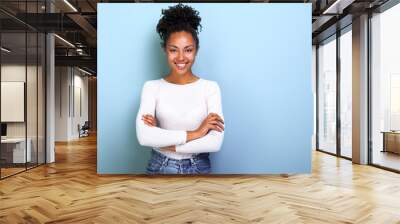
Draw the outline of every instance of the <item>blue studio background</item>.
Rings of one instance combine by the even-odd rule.
[[[306,173],[311,171],[311,140],[313,129],[313,105],[311,73],[311,4],[287,4],[199,3],[190,5],[200,12],[203,28],[199,35],[200,46],[193,72],[202,78],[217,81],[221,89],[225,126],[225,136],[222,148],[219,152],[211,154],[212,173],[222,174]],[[98,4],[98,141],[97,168],[99,174],[134,174],[145,173],[145,168],[150,155],[150,149],[139,145],[136,137],[135,120],[140,100],[141,89],[145,81],[162,77],[169,71],[164,54],[160,46],[160,41],[155,29],[161,14],[161,10],[175,4],[164,4],[137,3],[133,4]]]

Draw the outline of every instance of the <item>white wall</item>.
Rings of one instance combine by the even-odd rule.
[[[75,68],[69,67],[56,67],[55,102],[55,118],[56,122],[55,141],[67,141],[79,138],[78,128],[78,124],[83,125],[88,119],[88,77]]]
[[[27,102],[28,138],[30,133],[35,133],[36,137],[36,128],[37,116],[36,111],[37,107],[36,82],[36,66],[29,66],[25,67],[25,65],[11,64],[1,65],[1,81],[15,81],[26,82],[25,78],[27,69],[28,86],[27,89]],[[7,122],[7,137],[25,137],[25,122]],[[39,66],[39,74],[41,74],[41,70]],[[7,108],[2,108],[3,111]],[[40,108],[43,105],[39,105]]]
[[[69,110],[69,104],[68,102],[69,98],[68,94],[69,90],[70,79],[69,70],[67,67],[56,67],[55,70],[55,141],[68,141],[68,122],[69,113],[68,108]]]
[[[85,121],[88,121],[88,77],[86,76],[80,76],[84,73],[77,73],[80,75],[75,75],[77,70],[75,70],[74,81],[74,103],[72,125],[72,133],[71,133],[73,136],[78,137],[79,133],[77,128],[78,124],[83,125]]]
[[[312,74],[312,79],[311,77],[312,83],[312,90],[314,102],[313,100],[314,109],[314,113],[313,116],[314,126],[312,138],[312,149],[315,150],[316,148],[316,124],[317,126],[316,119],[316,93],[317,95],[316,88],[316,66],[316,47],[314,44],[312,47],[312,70],[311,68]]]

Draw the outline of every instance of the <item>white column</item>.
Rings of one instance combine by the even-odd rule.
[[[47,84],[46,101],[47,105],[46,112],[47,117],[46,118],[46,135],[46,146],[47,144],[46,153],[46,163],[51,163],[55,161],[55,147],[54,143],[55,125],[55,66],[55,52],[54,35],[50,33],[46,36],[47,53],[46,51],[47,68],[46,86]]]
[[[353,73],[352,82],[352,92],[353,96],[352,105],[352,161],[358,164],[368,164],[368,81],[368,16],[365,14],[353,20],[352,29],[353,32],[352,37],[352,49],[353,53],[352,58],[352,75]]]
[[[54,142],[55,128],[55,45],[54,34],[50,33],[46,35],[46,64],[47,62],[46,71],[46,163],[51,163],[55,162],[55,146]],[[46,1],[47,12],[54,12],[54,6],[50,1]]]

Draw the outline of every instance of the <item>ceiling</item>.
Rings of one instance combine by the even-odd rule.
[[[1,0],[0,5],[0,21],[2,33],[6,33],[4,38],[8,38],[7,42],[15,42],[9,45],[18,49],[18,45],[23,41],[21,32],[24,33],[26,28],[31,31],[48,32],[55,32],[59,37],[55,38],[56,51],[56,65],[64,65],[85,67],[96,73],[97,38],[97,3],[104,2],[108,3],[145,2],[172,2],[170,1],[126,0],[48,0],[46,8],[46,0]],[[371,10],[385,3],[388,0],[268,0],[264,1],[260,0],[243,1],[239,0],[229,2],[250,2],[259,3],[263,2],[276,3],[312,3],[312,29],[313,43],[315,44],[335,33],[337,28],[344,27],[351,24],[352,18],[368,10]],[[204,1],[185,1],[188,2],[227,2],[225,1],[202,0]],[[28,52],[31,51],[29,47],[35,47],[33,43],[28,46]],[[70,44],[67,43],[61,39],[67,40]]]

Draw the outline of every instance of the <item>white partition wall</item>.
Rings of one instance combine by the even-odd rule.
[[[13,82],[1,81],[1,108],[8,108],[1,111],[1,122],[24,122],[24,111],[25,89],[25,82],[19,82],[17,81]]]
[[[88,76],[74,67],[56,67],[55,72],[56,73],[55,80],[55,141],[67,141],[79,138],[78,125],[82,126],[88,119]]]

